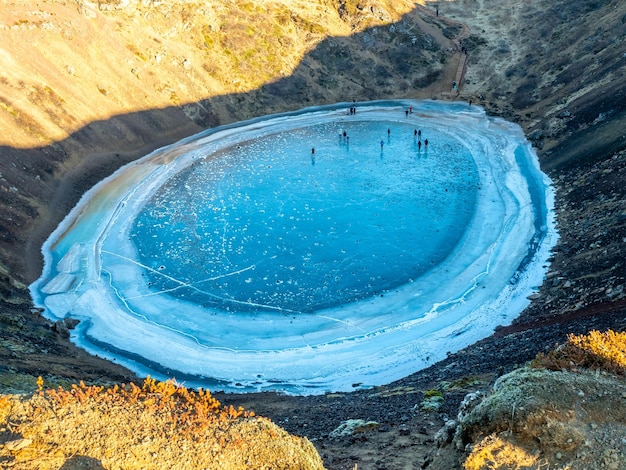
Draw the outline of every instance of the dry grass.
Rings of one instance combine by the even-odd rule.
[[[537,456],[529,454],[527,451],[508,442],[495,435],[490,435],[475,445],[472,451],[464,463],[464,470],[506,470],[517,470],[537,468],[538,460]]]
[[[256,417],[254,413],[230,406],[223,406],[205,390],[193,391],[172,382],[157,382],[148,378],[141,387],[132,383],[108,388],[76,384],[68,389],[61,388],[44,390],[42,379],[38,383],[40,390],[30,398],[14,396],[0,396],[0,445],[0,463],[15,469],[71,469],[75,456],[87,458],[107,469],[178,469],[195,468],[218,469],[270,468],[275,469],[322,469],[323,465],[318,453],[308,440],[290,435],[267,419]]]
[[[578,336],[570,334],[566,343],[545,354],[540,353],[532,363],[533,367],[541,367],[551,370],[569,370],[581,368],[606,371],[622,377],[626,372],[626,333],[609,330],[603,333],[595,330],[587,334]]]
[[[148,376],[141,387],[131,383],[106,389],[101,386],[87,386],[81,381],[79,385],[73,384],[69,390],[61,388],[42,391],[43,380],[38,381],[39,396],[44,398],[55,411],[76,404],[94,406],[102,408],[140,406],[144,412],[169,416],[166,428],[159,431],[166,434],[173,431],[184,437],[195,438],[211,426],[229,427],[231,423],[241,418],[254,418],[254,412],[245,411],[240,406],[237,410],[232,406],[224,407],[207,391],[200,389],[196,392],[178,385],[173,381],[158,382]]]

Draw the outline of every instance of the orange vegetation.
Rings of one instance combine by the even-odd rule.
[[[227,426],[233,421],[241,417],[248,418],[255,416],[254,412],[244,411],[242,407],[236,409],[232,406],[222,407],[219,401],[212,397],[210,392],[200,389],[196,392],[178,385],[174,381],[158,382],[148,376],[141,388],[133,383],[117,385],[107,389],[101,386],[87,386],[81,381],[79,385],[73,384],[69,391],[62,388],[43,391],[40,386],[39,395],[48,399],[53,408],[62,408],[72,403],[89,404],[93,406],[138,406],[151,413],[157,413],[168,416],[167,427],[181,434],[191,437],[203,432],[210,426]]]
[[[540,353],[533,362],[533,366],[554,370],[582,368],[607,371],[621,376],[626,374],[626,333],[609,330],[603,333],[595,330],[588,334],[578,336],[570,334],[566,343],[545,354]]]
[[[39,389],[32,397],[0,396],[0,462],[14,469],[70,469],[77,468],[138,469],[186,469],[191,468],[218,469],[323,469],[322,461],[312,444],[306,439],[292,436],[266,418],[258,417],[252,412],[230,406],[222,406],[208,391],[188,389],[170,381],[160,383],[148,377],[141,387],[131,383],[106,388],[81,383],[70,388],[44,389],[43,379],[38,380]]]

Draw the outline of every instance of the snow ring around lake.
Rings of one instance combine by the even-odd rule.
[[[30,286],[33,299],[52,321],[69,317],[82,320],[71,339],[85,349],[157,378],[174,377],[188,385],[235,392],[277,390],[295,394],[316,394],[385,384],[415,372],[492,333],[496,326],[508,324],[530,303],[527,298],[543,281],[550,252],[556,241],[551,181],[540,170],[535,153],[517,125],[487,116],[481,107],[428,101],[386,101],[355,104],[357,113],[348,113],[349,103],[311,108],[211,129],[154,152],[126,166],[90,190],[47,241],[42,250],[45,261],[43,276]]]

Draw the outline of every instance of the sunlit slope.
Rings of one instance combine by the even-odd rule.
[[[0,123],[3,130],[0,143],[16,147],[38,146],[63,139],[92,122],[128,112],[179,106],[187,117],[201,126],[215,124],[224,113],[245,116],[265,113],[254,104],[230,98],[232,111],[221,109],[215,111],[203,100],[220,95],[248,92],[291,75],[307,53],[328,37],[345,37],[373,26],[390,24],[414,8],[414,3],[406,0],[366,2],[358,9],[352,2],[326,1],[231,1],[219,0],[196,2],[183,0],[163,2],[113,1],[90,2],[2,0],[0,6]],[[343,63],[347,67],[355,63],[377,66],[376,48],[395,38],[387,32],[384,37],[371,36],[368,47],[344,49],[339,38],[336,43],[337,51],[325,56]],[[354,83],[355,72],[346,70],[330,79],[314,80],[315,86],[334,89],[331,94],[358,90],[363,85]],[[309,58],[308,75],[331,76],[341,64],[321,65],[317,60]],[[134,129],[119,129],[120,134],[132,133]],[[319,98],[335,99],[325,92]],[[286,91],[293,96],[298,90]]]

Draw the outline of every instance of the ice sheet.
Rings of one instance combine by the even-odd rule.
[[[348,103],[271,116],[209,130],[151,154],[127,166],[88,192],[44,245],[45,268],[41,278],[30,287],[34,300],[51,320],[70,316],[84,320],[71,338],[85,349],[127,365],[141,374],[175,377],[191,385],[231,391],[283,390],[288,393],[307,394],[374,386],[406,376],[490,334],[496,326],[510,323],[528,303],[527,297],[543,281],[550,250],[556,241],[551,182],[539,169],[537,158],[518,125],[486,116],[481,107],[425,101],[357,103],[357,115],[347,114]]]

